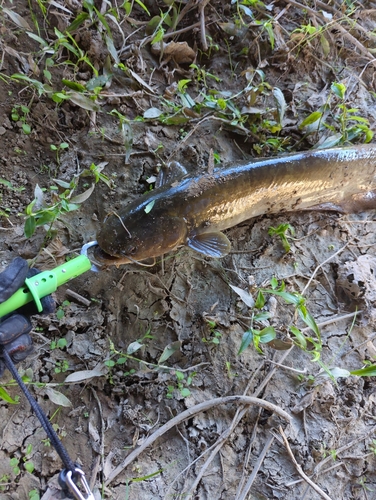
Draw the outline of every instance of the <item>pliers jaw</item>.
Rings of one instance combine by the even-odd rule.
[[[98,263],[94,261],[93,263],[92,259],[88,256],[88,251],[91,247],[98,246],[98,242],[96,241],[92,241],[83,245],[83,246],[80,252],[81,255],[84,255],[89,258],[92,264],[91,269],[91,271],[95,272],[99,272],[102,268]]]

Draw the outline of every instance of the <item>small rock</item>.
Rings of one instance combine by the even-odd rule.
[[[0,126],[0,135],[4,135],[6,133],[6,129],[2,126]]]

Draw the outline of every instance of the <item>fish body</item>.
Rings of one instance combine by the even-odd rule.
[[[376,197],[372,190],[375,186],[376,174],[376,145],[363,145],[291,154],[275,158],[267,158],[244,162],[203,175],[185,178],[168,186],[163,186],[148,193],[124,206],[120,211],[109,215],[97,236],[99,247],[96,257],[99,261],[108,264],[118,264],[158,257],[184,243],[204,255],[212,257],[222,257],[230,251],[230,242],[222,231],[248,219],[261,215],[316,208],[338,209],[349,212],[376,206]]]

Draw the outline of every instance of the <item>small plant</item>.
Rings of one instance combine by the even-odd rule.
[[[22,460],[24,468],[30,473],[33,473],[34,469],[35,468],[33,463],[30,459],[30,458],[32,451],[32,445],[28,444],[25,455],[23,456]],[[10,459],[10,465],[12,469],[15,476],[19,475],[21,471],[20,468],[20,464],[21,462],[19,458],[15,457],[14,457]]]
[[[174,391],[177,389],[182,397],[188,397],[191,393],[188,387],[191,385],[193,378],[196,374],[196,371],[186,377],[184,373],[176,370],[175,374],[177,382],[177,386],[171,385],[167,385],[167,392],[166,397],[171,400],[174,396]]]
[[[65,315],[65,311],[64,308],[66,308],[70,305],[70,301],[66,300],[62,302],[61,306],[57,309],[56,314],[57,319],[61,320]],[[60,339],[59,338],[58,343],[60,343],[62,346],[65,340],[65,344],[63,347],[65,347],[66,345],[66,340],[64,339]],[[51,343],[51,349],[52,349],[57,347],[59,346],[52,347],[53,343]],[[61,347],[59,347],[59,348],[63,348]]]
[[[231,368],[231,363],[228,361],[226,361],[225,366],[226,366],[226,370],[228,378],[231,379],[238,376],[237,373],[233,372]]]
[[[144,340],[151,339],[155,338],[150,334],[150,329],[148,329],[142,338],[130,343],[127,349],[127,352],[123,352],[116,350],[114,345],[112,341],[110,341],[110,351],[111,357],[103,363],[110,369],[115,367],[125,365],[129,361],[135,361],[146,365],[154,368],[160,365],[147,362],[134,356],[134,354],[144,346]],[[131,375],[137,371],[134,369],[130,369],[130,370],[123,372],[123,376],[127,376]],[[111,377],[110,373],[110,382],[112,382]]]
[[[38,490],[34,489],[29,492],[29,500],[40,500],[40,496]]]
[[[25,455],[23,458],[24,466],[26,470],[30,473],[33,473],[35,467],[33,463],[30,459],[32,451],[32,449],[33,449],[31,444],[28,444],[27,447]]]
[[[209,328],[210,334],[210,335],[207,339],[206,337],[202,338],[202,342],[207,343],[211,343],[215,345],[219,345],[222,334],[217,330],[216,329],[216,322],[208,318],[204,318]]]
[[[53,144],[50,145],[50,149],[55,152],[56,152],[56,161],[59,166],[60,164],[60,155],[62,151],[69,148],[69,144],[65,142],[63,142],[59,145],[57,146]]]
[[[372,439],[372,443],[369,446],[370,452],[374,454],[375,456],[376,454],[376,439]]]
[[[277,227],[270,227],[268,231],[269,236],[275,236],[280,237],[282,244],[283,247],[286,253],[290,252],[291,246],[289,242],[289,239],[293,239],[295,235],[295,231],[293,227],[288,223],[284,223],[282,224],[281,224]]]
[[[276,336],[276,332],[274,328],[270,326],[268,326],[260,330],[254,326],[254,323],[265,321],[271,317],[270,313],[261,311],[261,310],[265,303],[265,298],[261,291],[259,290],[252,314],[250,327],[243,335],[242,341],[238,353],[238,355],[242,354],[247,347],[252,343],[258,352],[262,354],[263,352],[260,347],[260,343],[267,343],[273,340]]]
[[[369,122],[366,118],[359,116],[357,108],[350,108],[346,102],[346,87],[343,83],[333,82],[331,86],[331,90],[326,103],[318,110],[313,112],[300,123],[299,128],[306,129],[307,133],[316,133],[324,127],[330,130],[333,134],[328,137],[322,142],[316,144],[316,148],[327,148],[332,147],[338,144],[345,144],[356,139],[360,138],[366,143],[370,142],[373,137],[374,133],[370,128]]]
[[[25,134],[28,135],[31,133],[31,128],[27,121],[30,110],[27,106],[21,105],[17,105],[12,108],[11,115],[11,117],[14,122],[18,122],[18,121],[22,123],[22,129]]]
[[[69,364],[67,360],[62,360],[60,361],[56,361],[56,365],[54,369],[54,371],[56,374],[63,373],[67,372],[69,369]]]
[[[7,474],[3,474],[2,478],[1,476],[0,479],[0,491],[6,491],[6,487],[9,482],[10,484],[10,478]]]
[[[324,459],[329,456],[331,456],[334,462],[337,458],[337,450],[333,449],[328,449],[325,444],[324,442],[321,446],[320,452],[322,455]]]
[[[17,457],[14,457],[10,459],[10,462],[9,462],[12,469],[14,475],[17,476],[21,473],[19,465],[20,461]]]
[[[86,169],[69,182],[63,181],[58,179],[54,179],[56,185],[50,186],[49,190],[42,189],[37,185],[34,191],[34,200],[25,208],[26,217],[24,231],[26,237],[29,238],[33,235],[37,227],[49,225],[48,234],[52,229],[54,222],[59,219],[65,214],[79,209],[82,203],[88,199],[94,190],[96,184],[100,181],[105,182],[109,187],[113,187],[112,181],[101,172],[106,163],[97,165],[92,164],[90,169]],[[80,177],[94,177],[94,182],[90,187],[80,194],[74,194],[79,186]]]
[[[50,348],[52,350],[59,349],[63,349],[67,346],[67,342],[65,338],[59,338],[61,339],[51,341]],[[59,319],[61,319],[60,317]]]

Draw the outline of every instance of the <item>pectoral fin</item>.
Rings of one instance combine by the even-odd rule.
[[[194,250],[208,257],[223,257],[228,254],[231,248],[230,242],[226,236],[222,233],[218,231],[218,232],[203,233],[199,234],[189,237],[187,241],[187,245]]]

